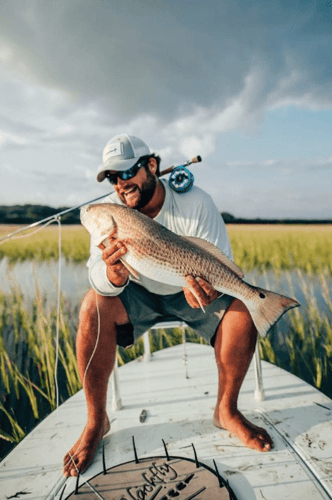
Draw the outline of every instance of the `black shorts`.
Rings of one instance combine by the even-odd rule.
[[[164,321],[174,321],[178,320],[183,321],[199,335],[209,342],[214,345],[214,339],[217,328],[227,309],[233,300],[233,297],[225,294],[213,301],[209,306],[205,307],[205,313],[201,308],[195,309],[189,306],[182,291],[178,293],[170,295],[160,295],[154,294],[134,282],[130,282],[119,296],[126,310],[132,325],[122,325],[117,328],[117,344],[123,347],[128,347],[133,344],[136,340],[157,323]]]

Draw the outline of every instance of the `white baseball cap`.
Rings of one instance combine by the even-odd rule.
[[[107,143],[103,151],[103,164],[99,167],[97,177],[98,182],[102,182],[105,178],[105,172],[110,170],[115,171],[124,171],[132,167],[138,160],[140,158],[151,154],[150,150],[146,143],[140,139],[134,136],[130,136],[126,134],[120,134],[110,139]]]

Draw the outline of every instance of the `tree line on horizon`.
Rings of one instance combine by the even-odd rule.
[[[25,205],[0,206],[0,224],[31,224],[55,215],[70,208],[68,207],[63,207],[55,208],[50,206],[25,204]],[[226,224],[305,224],[332,224],[332,218],[328,219],[320,219],[316,220],[312,219],[296,219],[292,218],[268,219],[257,218],[253,219],[236,217],[227,212],[220,212]],[[80,209],[76,209],[61,216],[61,222],[65,224],[80,224]]]

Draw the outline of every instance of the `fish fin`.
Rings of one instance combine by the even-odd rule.
[[[195,290],[191,287],[189,287],[189,289],[195,297],[200,306],[200,307],[205,314],[205,310],[203,305],[200,299]]]
[[[263,289],[256,287],[251,287],[259,292],[258,298],[250,301],[244,301],[244,302],[250,313],[259,334],[264,338],[265,338],[271,327],[279,320],[282,315],[290,309],[301,305],[295,300],[279,294]]]
[[[243,278],[244,274],[240,268],[228,257],[217,247],[213,244],[201,238],[189,236],[183,236],[183,237],[211,254],[223,264],[233,271],[238,277]]]
[[[121,258],[120,260],[123,265],[127,268],[130,273],[135,279],[139,280],[139,273],[129,264],[125,260]]]
[[[101,235],[96,237],[93,235],[92,234],[91,239],[93,243],[95,246],[99,246],[100,243],[102,243],[106,246],[104,247],[108,247],[109,245],[108,235],[107,234],[103,234]]]

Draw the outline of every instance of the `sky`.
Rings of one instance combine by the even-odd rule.
[[[238,217],[332,219],[332,0],[198,0],[56,0],[0,0],[0,205],[8,205],[29,203],[59,207],[77,205],[112,191],[111,184],[97,183],[96,176],[106,142],[114,135],[126,133],[141,137],[162,159],[162,168],[183,163],[199,153],[203,162],[192,167],[196,185],[211,194],[219,210]]]

